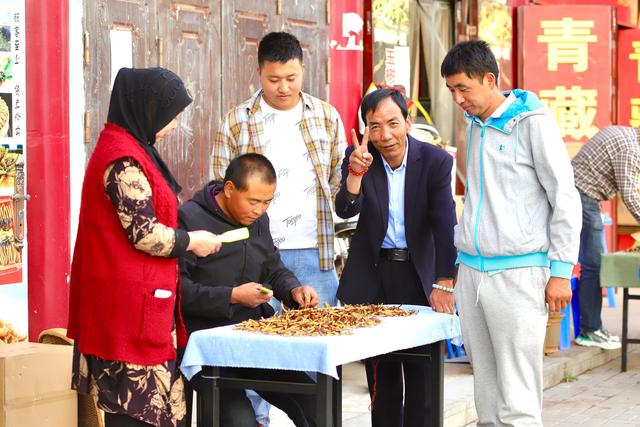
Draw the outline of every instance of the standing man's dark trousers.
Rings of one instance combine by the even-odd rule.
[[[405,363],[393,361],[380,361],[375,358],[365,360],[365,365],[369,390],[372,401],[372,427],[425,427],[429,425],[430,414],[429,399],[429,383],[427,379],[427,366],[423,363]],[[401,304],[430,305],[411,261],[391,261],[381,259],[378,270],[381,281],[381,292],[376,302],[383,302],[389,304]],[[412,351],[426,353],[426,347],[418,347]]]
[[[603,223],[600,213],[600,207],[599,202],[580,192],[580,196],[582,207],[582,227],[580,239],[579,261],[581,265],[581,276],[578,291],[579,295],[581,322],[581,329],[585,332],[590,332],[601,329],[602,290],[600,284],[600,275],[601,255],[603,251],[601,236],[603,228]]]

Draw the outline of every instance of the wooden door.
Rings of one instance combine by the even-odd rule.
[[[257,50],[260,39],[267,33],[273,31],[285,31],[290,32],[300,39],[304,54],[305,73],[303,85],[303,90],[313,95],[325,99],[327,92],[328,31],[327,12],[327,0],[265,0],[261,1],[251,0],[232,0],[222,2],[222,29],[224,36],[222,40],[223,69],[222,74],[223,85],[222,96],[223,114],[231,108],[249,97],[260,87],[258,72]]]
[[[146,67],[156,65],[156,59],[152,56],[155,52],[156,30],[155,2],[146,0],[86,0],[84,5],[85,53],[84,57],[85,67],[85,94],[86,102],[85,125],[85,141],[88,155],[91,152],[106,121],[111,90],[112,73],[111,68],[112,46],[112,31],[129,33],[131,38],[132,66],[137,67]],[[113,54],[117,57],[121,54],[115,44]],[[128,58],[117,58],[123,60],[128,60]]]
[[[299,39],[303,49],[305,69],[305,73],[303,85],[303,91],[322,99],[326,99],[328,91],[328,75],[327,77],[329,52],[328,19],[328,0],[282,0],[282,15],[280,15],[279,30],[288,32],[295,35]]]
[[[124,32],[130,36],[131,63],[133,67],[163,66],[172,70],[183,79],[195,100],[181,116],[179,128],[164,141],[158,143],[158,149],[183,188],[181,199],[186,200],[208,180],[212,146],[216,131],[223,116],[231,108],[249,97],[259,86],[257,67],[257,47],[262,36],[271,31],[289,31],[299,38],[304,49],[305,76],[303,91],[324,99],[327,92],[328,29],[326,0],[84,0],[85,53],[86,129],[87,154],[91,152],[107,117],[112,77],[112,60],[121,61],[128,50],[112,46],[111,31]]]
[[[237,0],[232,0],[223,2],[222,17],[222,31],[224,35],[222,42],[222,52],[223,62],[222,79],[224,83],[222,87],[222,97],[223,115],[237,104],[250,97],[260,86],[257,70],[258,64],[257,56],[258,44],[263,35],[277,28],[275,18],[275,1]]]
[[[158,0],[158,45],[160,65],[172,70],[182,78],[193,99],[193,103],[181,114],[178,128],[164,141],[158,144],[159,151],[183,188],[181,199],[187,200],[208,181],[211,155],[215,131],[220,115],[220,77],[221,72],[220,49],[220,0],[189,0],[189,2],[164,0]]]

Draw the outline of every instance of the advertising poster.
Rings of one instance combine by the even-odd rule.
[[[25,0],[1,0],[0,5],[0,342],[9,343],[25,339],[28,329],[27,286],[23,279],[23,254],[16,246],[16,235],[20,236],[23,230],[20,225],[18,234],[16,224],[24,224],[24,211],[19,208],[16,215],[13,197],[16,185],[24,192],[24,174],[16,173],[16,165],[23,163],[26,143],[25,40]]]
[[[636,29],[627,29],[618,31],[618,95],[617,99],[618,103],[618,118],[617,123],[624,126],[640,127],[640,30]]]
[[[404,87],[406,93],[410,94],[410,79],[411,71],[408,42],[409,30],[409,0],[396,0],[392,1],[380,0],[373,0],[372,4],[373,28],[373,81],[387,84],[392,86],[399,85]]]
[[[584,143],[600,129],[611,124],[613,119],[612,86],[613,64],[612,7],[582,5],[578,6],[523,6],[519,8],[519,50],[521,57],[519,68],[519,85],[535,92],[555,117],[566,143]]]
[[[576,154],[584,143],[604,127],[611,125],[613,121],[613,65],[614,61],[613,14],[615,10],[610,6],[588,5],[543,5],[539,6],[522,6],[518,8],[519,62],[519,86],[535,92],[555,117],[570,157]],[[615,248],[615,227],[605,227],[606,247]],[[611,217],[613,211],[612,202],[603,202],[600,208]]]

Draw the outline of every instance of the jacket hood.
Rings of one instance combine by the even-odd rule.
[[[239,227],[246,227],[250,230],[257,230],[259,234],[259,227],[255,225],[260,221],[264,221],[263,217],[266,217],[266,212],[253,223],[247,226],[241,225],[225,214],[214,200],[211,194],[212,190],[217,187],[222,189],[223,185],[222,181],[213,180],[204,186],[204,187],[193,195],[191,201],[199,205],[203,209],[207,211],[212,215],[236,228]]]
[[[219,209],[216,204],[213,200],[211,196],[211,191],[214,187],[223,185],[218,181],[211,181],[202,188],[202,189],[196,192],[193,196],[191,200],[199,205],[204,209],[213,213],[218,214]]]
[[[486,125],[509,135],[517,123],[524,118],[532,115],[541,114],[545,114],[547,111],[545,107],[541,102],[535,93],[529,91],[517,89],[504,92],[505,97],[512,93],[517,97],[514,101],[500,117],[491,117],[487,120]],[[482,126],[482,121],[476,116],[472,116],[465,113],[465,117],[477,125]]]
[[[227,217],[214,200],[211,194],[212,189],[216,187],[222,187],[222,181],[211,181],[200,190],[194,194],[191,200],[192,201],[197,204],[203,209],[222,220],[237,227],[241,226],[231,219]]]

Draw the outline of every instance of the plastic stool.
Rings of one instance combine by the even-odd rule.
[[[447,359],[456,358],[460,357],[464,354],[461,350],[461,348],[463,347],[452,344],[450,339],[446,339],[445,341],[447,352]]]
[[[571,282],[572,297],[571,304],[571,310],[573,322],[574,332],[574,338],[579,336],[581,331],[580,324],[581,317],[580,312],[579,296],[578,295],[579,280],[577,277],[573,277],[570,282]]]
[[[616,307],[616,303],[615,294],[614,288],[608,287],[604,289],[606,289],[607,301],[609,307],[614,308]],[[601,233],[601,243],[603,254],[607,254],[608,252],[606,241],[605,232],[604,226]],[[605,213],[606,214],[602,214],[603,220],[603,225],[611,225],[612,221],[611,217]]]
[[[461,357],[464,353],[462,350],[462,346],[459,346],[452,344],[450,339],[446,339],[445,342],[447,353],[447,357],[445,358],[449,359]]]
[[[447,353],[446,358],[449,359],[453,358],[454,357],[454,353],[450,339],[446,339],[445,341]]]
[[[571,324],[570,320],[571,314],[571,307],[569,303],[562,312],[565,315],[561,321],[559,343],[559,350],[566,350],[570,348],[571,336]]]
[[[606,288],[607,300],[609,307],[614,308],[616,307],[616,303],[615,294],[614,288],[608,287]]]

